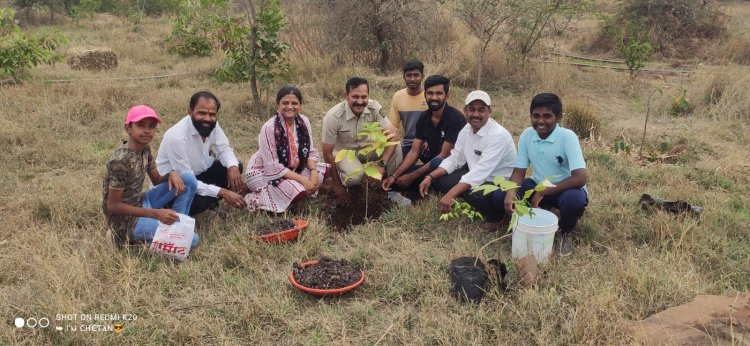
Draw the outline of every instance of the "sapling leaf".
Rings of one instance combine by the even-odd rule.
[[[521,200],[523,201],[516,201],[515,204],[516,214],[517,212],[520,216],[527,215],[529,212],[530,208],[525,201]]]
[[[378,180],[381,180],[382,178],[382,174],[372,165],[367,165],[365,168],[365,174],[369,176]]]
[[[483,193],[483,195],[487,195],[499,189],[501,189],[497,186],[487,184],[483,185],[476,186],[472,189],[472,193],[480,191],[484,192]]]
[[[387,140],[386,136],[382,133],[374,133],[372,136],[372,138],[376,141],[383,142],[387,141]]]
[[[335,158],[335,162],[339,162],[345,158],[348,154],[349,150],[340,150],[337,154]]]
[[[549,187],[554,187],[557,185],[552,184],[550,180],[550,178],[556,177],[558,176],[553,176],[546,178],[536,185],[534,189],[536,191],[542,191]]]
[[[511,220],[508,227],[508,232],[512,231],[513,227],[517,224],[518,219],[518,215],[515,211],[511,216]]]
[[[355,161],[356,157],[356,154],[354,150],[349,150],[347,155],[347,159],[350,163],[351,162]]]
[[[401,142],[399,141],[390,141],[392,142],[387,142],[387,145],[385,146],[392,146],[397,145]]]
[[[360,173],[364,170],[361,169],[359,168],[354,170],[345,176],[347,179]]]
[[[497,177],[493,178],[493,184],[498,185],[498,186],[502,184],[502,182],[507,181],[504,177],[500,176],[495,176]]]
[[[515,183],[510,181],[503,181],[499,184],[498,184],[501,189],[501,190],[505,191],[514,190],[520,187]]]
[[[378,157],[380,157],[383,153],[384,152],[384,148],[378,148],[375,150]]]
[[[534,190],[526,190],[522,199],[523,200],[525,201],[526,200],[536,191]]]
[[[450,215],[449,213],[444,213],[446,214],[441,214],[439,218],[439,220],[443,221],[447,221],[448,220]]]

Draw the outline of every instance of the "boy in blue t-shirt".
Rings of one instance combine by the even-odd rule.
[[[504,194],[498,191],[493,195],[493,204],[498,208],[501,204],[508,213],[513,213],[513,202],[526,191],[534,188],[537,183],[550,176],[557,176],[549,180],[556,186],[532,194],[531,207],[551,208],[556,206],[560,212],[559,224],[560,229],[556,237],[556,246],[561,256],[568,256],[573,250],[572,233],[578,220],[583,214],[588,203],[588,199],[586,167],[577,135],[573,131],[556,125],[562,120],[562,102],[556,94],[544,93],[535,96],[531,102],[530,111],[531,127],[525,129],[519,138],[517,160],[510,180],[521,186],[517,194]],[[529,165],[533,166],[533,174],[531,178],[524,179]]]

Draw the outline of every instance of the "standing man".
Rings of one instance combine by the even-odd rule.
[[[418,191],[418,187],[424,176],[436,169],[450,153],[456,142],[459,133],[466,124],[466,120],[463,114],[457,109],[447,104],[449,96],[450,79],[440,75],[432,75],[425,80],[424,87],[425,100],[429,110],[423,111],[415,125],[415,137],[410,150],[399,167],[388,177],[383,180],[382,185],[383,190],[401,190],[406,189]],[[418,160],[425,164],[417,165]]]
[[[232,206],[239,209],[244,208],[246,204],[245,200],[239,193],[241,188],[244,184],[241,175],[241,166],[229,144],[228,139],[217,120],[217,114],[220,108],[220,103],[217,97],[208,91],[201,91],[191,97],[188,110],[188,115],[173,126],[165,133],[157,155],[156,162],[158,173],[163,174],[172,171],[180,173],[191,173],[197,177],[197,187],[196,194],[190,209],[190,215],[194,215],[202,212],[218,203],[220,197]]]
[[[468,122],[459,134],[454,148],[451,152],[450,156],[441,163],[439,168],[428,174],[419,186],[421,195],[425,196],[431,186],[446,195],[439,201],[439,208],[442,213],[450,212],[454,200],[459,197],[463,198],[479,212],[483,215],[485,222],[482,227],[487,230],[497,230],[505,212],[493,207],[492,200],[493,195],[486,195],[481,191],[471,193],[470,188],[492,181],[495,177],[500,176],[508,179],[511,175],[516,159],[516,151],[512,137],[508,131],[494,120],[490,118],[492,112],[490,96],[485,91],[477,90],[468,94],[465,101],[464,113]]]
[[[413,60],[406,63],[403,68],[403,77],[406,87],[396,92],[393,96],[389,115],[389,119],[395,128],[399,129],[403,139],[401,144],[402,156],[405,157],[409,151],[415,138],[415,134],[416,124],[420,116],[428,107],[421,84],[424,77],[424,67],[423,63],[417,60]]]
[[[343,160],[335,162],[335,153],[342,149],[359,150],[367,145],[367,138],[358,135],[362,130],[366,122],[378,122],[387,134],[396,134],[396,130],[391,124],[389,120],[381,115],[382,106],[375,100],[369,98],[369,86],[366,79],[358,77],[353,77],[346,82],[345,89],[346,93],[345,100],[331,108],[323,118],[323,154],[325,162],[329,164],[337,202],[343,205],[350,205],[350,197],[345,186],[353,186],[360,183],[364,175],[362,171],[345,179],[352,172],[358,169],[362,170],[363,163],[375,161],[375,167],[384,176],[392,174],[401,161],[402,156],[396,145],[390,146],[385,149],[380,157],[373,151],[367,157],[359,156],[353,161]],[[403,203],[403,196],[394,192],[389,192],[389,200]],[[391,141],[398,141],[395,136]]]

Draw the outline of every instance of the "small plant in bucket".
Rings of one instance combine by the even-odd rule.
[[[533,209],[528,200],[534,192],[545,190],[548,187],[554,187],[555,185],[549,180],[558,176],[551,176],[544,179],[540,182],[532,189],[526,191],[521,199],[514,200],[514,207],[515,211],[512,215],[508,230],[510,232],[516,224],[519,217],[527,215],[533,217],[534,213]],[[491,193],[499,189],[506,192],[511,191],[514,193],[520,186],[514,182],[509,181],[502,177],[495,177],[493,180],[493,184],[484,184],[473,188],[472,192],[482,191],[486,195]]]

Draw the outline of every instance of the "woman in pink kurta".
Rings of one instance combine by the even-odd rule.
[[[319,154],[313,144],[311,127],[308,118],[300,113],[303,98],[299,89],[292,86],[283,86],[277,94],[277,113],[262,126],[259,136],[259,150],[249,160],[245,181],[250,191],[245,197],[249,211],[261,209],[278,213],[284,212],[292,203],[310,195],[315,195],[322,182],[328,164],[320,162]]]

